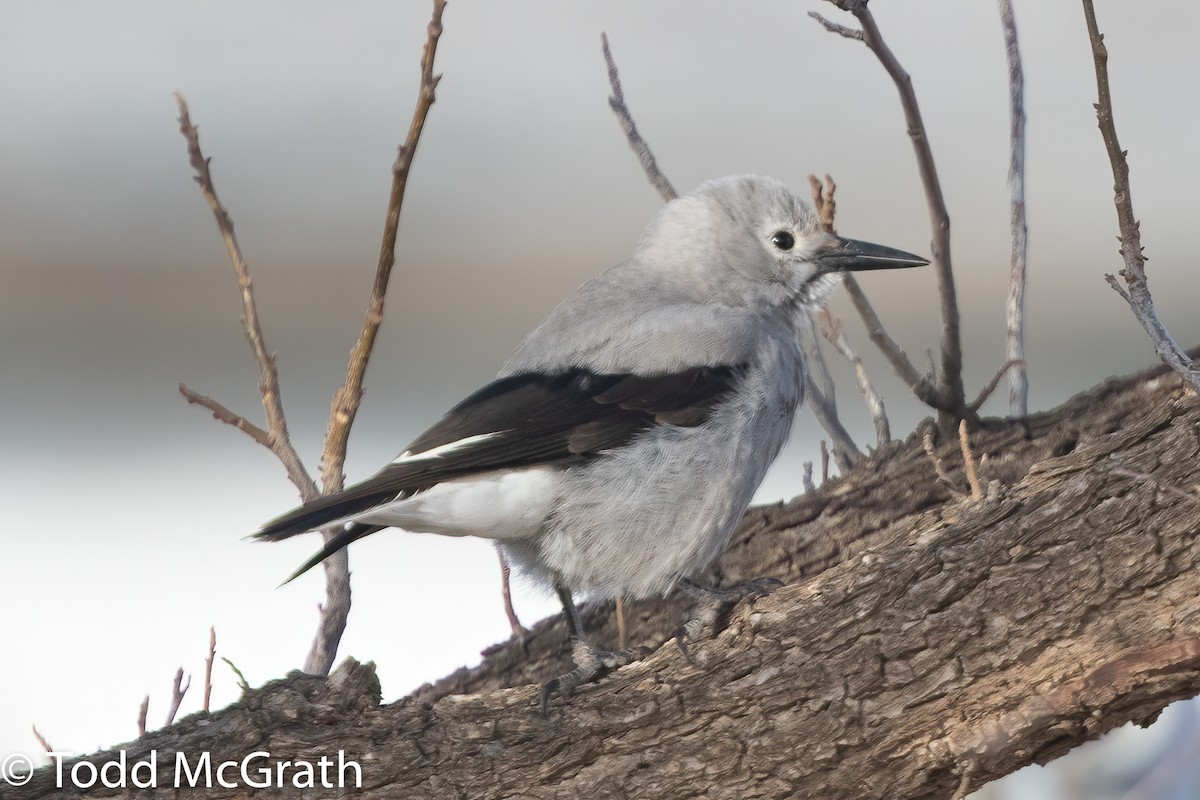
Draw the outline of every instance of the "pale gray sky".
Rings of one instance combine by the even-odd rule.
[[[257,684],[298,665],[310,639],[321,588],[316,578],[273,589],[316,542],[257,547],[239,539],[296,499],[272,458],[175,395],[180,380],[256,418],[256,373],[239,327],[237,293],[211,216],[192,182],[170,92],[186,95],[256,280],[268,344],[277,352],[296,444],[314,469],[328,405],[358,327],[378,248],[391,162],[410,118],[429,7],[423,2],[109,2],[9,0],[0,30],[0,433],[6,453],[0,479],[10,557],[0,602],[22,654],[0,665],[0,752],[32,749],[31,721],[60,748],[83,750],[128,739],[142,694],[152,693],[151,721],[161,720],[175,666],[200,674],[209,624],[216,624],[226,654]],[[863,46],[823,32],[805,12],[840,13],[819,0],[736,3],[677,0],[576,3],[452,1],[437,63],[444,76],[411,177],[389,310],[348,463],[352,479],[370,473],[454,402],[489,378],[522,335],[568,290],[628,252],[659,203],[611,117],[598,35],[607,29],[636,120],[678,189],[727,173],[760,172],[803,186],[807,172],[831,172],[839,181],[839,228],[844,234],[927,253],[929,223],[893,85]],[[1094,75],[1078,3],[1016,2],[1028,84],[1030,269],[1029,344],[1033,408],[1047,408],[1104,377],[1150,364],[1154,356],[1131,315],[1101,277],[1119,267],[1109,171],[1093,116]],[[963,315],[969,391],[976,391],[1002,360],[1003,302],[1008,266],[1006,63],[994,3],[948,0],[876,3],[879,21],[897,55],[913,75],[947,193]],[[1191,260],[1200,56],[1190,41],[1200,8],[1181,1],[1154,8],[1103,0],[1097,9],[1108,36],[1119,132],[1131,155],[1134,194],[1162,312],[1184,343],[1200,340]],[[388,700],[448,671],[507,633],[486,544],[387,534],[354,547],[356,603],[342,653],[378,661]],[[917,357],[938,338],[932,275],[870,275],[864,282],[896,337]],[[799,492],[799,463],[815,457],[820,432],[806,414],[763,495],[774,499]],[[847,320],[888,398],[898,436],[923,415]],[[844,413],[862,440],[870,424],[845,380]],[[528,618],[553,608],[533,591],[519,598]],[[236,696],[230,674],[218,670],[217,703]]]

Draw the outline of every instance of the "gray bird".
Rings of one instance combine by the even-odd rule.
[[[630,658],[601,651],[587,644],[571,593],[597,598],[661,596],[721,554],[757,488],[785,442],[803,395],[805,368],[798,332],[801,316],[817,308],[846,271],[920,266],[929,262],[916,255],[823,232],[812,209],[787,186],[768,177],[740,176],[711,181],[669,203],[652,219],[632,256],[583,284],[522,341],[493,382],[463,400],[376,475],[337,493],[319,498],[265,524],[256,537],[273,541],[336,525],[343,530],[292,576],[300,574],[351,542],[386,527],[455,536],[472,535],[494,540],[507,558],[527,575],[557,589],[575,642],[576,670],[546,686],[566,689]]]

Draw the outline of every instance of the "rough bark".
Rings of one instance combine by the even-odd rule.
[[[725,582],[771,574],[786,581],[776,593],[730,612],[716,637],[691,644],[692,664],[668,641],[648,656],[538,713],[536,683],[563,670],[568,648],[560,622],[542,623],[526,641],[497,646],[478,668],[462,670],[391,705],[379,706],[379,686],[371,667],[348,661],[327,679],[297,674],[254,690],[226,710],[196,714],[123,747],[130,762],[157,750],[159,792],[179,797],[239,797],[247,787],[174,790],[175,753],[210,753],[214,763],[266,750],[274,760],[336,758],[339,749],[362,766],[363,790],[378,798],[903,798],[950,797],[968,769],[972,788],[1032,762],[1044,762],[1128,720],[1147,724],[1168,702],[1200,693],[1200,402],[1163,368],[1130,379],[1112,380],[1054,410],[1017,423],[986,420],[970,441],[989,495],[981,501],[964,500],[939,481],[917,435],[882,449],[846,476],[794,501],[750,511],[730,551],[708,576]],[[632,639],[660,645],[683,618],[681,600],[627,605]],[[69,796],[49,768],[5,798]],[[965,489],[958,441],[945,441],[936,450],[945,471]],[[353,781],[345,789],[256,791],[264,795],[337,796],[354,792]],[[616,636],[611,616],[602,606],[589,611],[603,638]]]

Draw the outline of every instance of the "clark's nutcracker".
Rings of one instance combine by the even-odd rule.
[[[650,223],[632,256],[590,280],[563,301],[516,349],[495,380],[458,404],[374,477],[304,505],[264,525],[256,537],[273,541],[336,525],[342,530],[294,574],[300,574],[343,547],[385,527],[455,536],[470,535],[492,539],[522,572],[557,589],[575,642],[576,670],[546,686],[566,689],[631,659],[587,646],[571,594],[579,591],[596,598],[661,596],[721,554],[764,475],[784,444],[803,396],[805,366],[798,335],[799,316],[817,309],[844,271],[920,266],[929,262],[916,255],[823,232],[813,211],[794,191],[774,179],[742,175],[711,181],[667,204]]]

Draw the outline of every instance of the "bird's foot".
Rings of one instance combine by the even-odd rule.
[[[613,670],[639,660],[649,653],[648,648],[642,648],[614,651],[601,650],[583,639],[574,639],[572,656],[576,667],[570,671],[552,679],[542,686],[540,701],[543,715],[547,713],[549,700],[556,694],[567,697],[579,686],[596,680]]]
[[[719,624],[737,604],[747,599],[755,600],[768,595],[784,583],[773,578],[761,578],[747,581],[722,589],[704,587],[688,579],[681,580],[678,586],[697,602],[689,620],[675,631],[674,638],[677,646],[688,661],[692,661],[687,645],[687,641],[699,639],[705,630],[717,632],[723,627]]]

